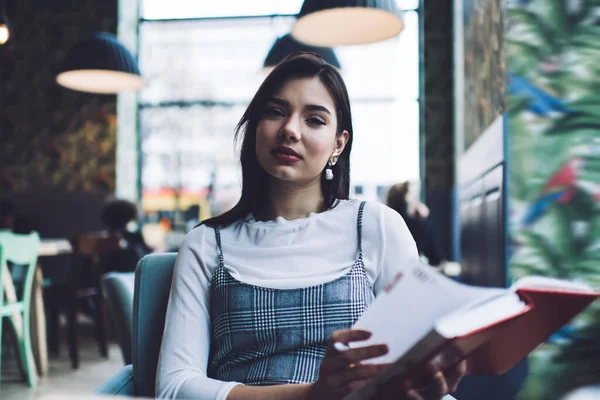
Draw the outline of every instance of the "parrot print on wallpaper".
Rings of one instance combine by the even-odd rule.
[[[507,65],[508,179],[510,252],[509,273],[512,280],[528,275],[541,275],[585,282],[600,289],[600,62],[600,2],[587,0],[513,0],[508,2],[506,28]],[[547,400],[560,399],[573,388],[600,383],[600,304],[596,304],[552,337],[529,357],[530,373],[519,398],[523,400]]]

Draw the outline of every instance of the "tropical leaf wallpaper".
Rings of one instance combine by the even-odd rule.
[[[14,28],[10,40],[0,48],[0,135],[2,139],[0,154],[0,191],[5,192],[23,191],[42,186],[56,188],[60,190],[110,193],[114,192],[116,135],[116,96],[92,95],[73,91],[60,87],[55,81],[56,71],[67,51],[76,43],[96,31],[116,32],[117,20],[117,1],[71,0],[44,2],[32,0],[7,1],[7,12]]]
[[[507,16],[508,115],[509,167],[508,191],[511,246],[510,276],[514,279],[527,275],[537,274],[586,282],[600,288],[600,62],[600,0],[511,0],[508,5]],[[600,314],[599,305],[589,309],[530,356],[530,375],[521,394],[522,399],[559,399],[572,388],[600,382]]]

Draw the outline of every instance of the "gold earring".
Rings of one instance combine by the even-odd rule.
[[[337,162],[339,157],[340,156],[335,153],[333,153],[330,158],[328,162],[329,167],[330,166],[334,166]]]
[[[325,179],[329,181],[330,181],[334,178],[333,172],[331,168],[333,166],[337,163],[338,159],[338,155],[334,153],[330,156],[330,158],[327,163],[328,167],[328,168],[325,169]]]

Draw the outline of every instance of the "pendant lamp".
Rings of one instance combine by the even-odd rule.
[[[0,45],[3,45],[9,40],[10,36],[10,26],[8,21],[5,17],[1,16],[0,17]]]
[[[396,4],[396,0],[305,0],[299,14],[298,19],[293,28],[292,33],[297,40],[310,45],[332,47],[343,45],[367,44],[389,39],[399,34],[404,28],[400,10]]]
[[[297,52],[309,52],[314,53],[320,56],[328,63],[340,69],[340,64],[333,50],[328,47],[319,47],[307,45],[296,40],[289,33],[277,39],[271,48],[263,64],[264,69],[269,72],[273,68],[285,58],[290,55]]]
[[[5,1],[3,1],[2,4],[2,8],[0,16],[0,45],[3,45],[9,40],[10,36],[10,24],[8,18],[6,14],[6,10]]]
[[[142,88],[143,82],[136,61],[128,50],[111,34],[102,32],[95,34],[90,38],[75,45],[67,54],[56,78],[57,83],[69,89],[86,92],[105,94],[113,94],[124,91],[134,91]]]

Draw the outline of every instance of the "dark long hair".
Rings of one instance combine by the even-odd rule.
[[[332,208],[337,200],[348,199],[350,184],[350,154],[352,146],[353,134],[351,110],[348,93],[344,82],[338,70],[316,54],[301,52],[290,55],[286,58],[269,74],[256,93],[236,127],[235,142],[242,140],[240,159],[242,170],[242,191],[240,200],[232,209],[220,215],[201,222],[210,226],[227,226],[236,221],[243,218],[249,213],[255,213],[265,204],[268,191],[268,174],[259,164],[256,154],[256,129],[263,115],[266,101],[290,79],[317,77],[327,89],[333,100],[336,108],[337,122],[336,135],[341,135],[345,129],[349,134],[349,138],[343,151],[339,156],[338,161],[332,168],[334,175],[333,179],[329,181],[321,175],[321,189],[327,209]]]

